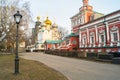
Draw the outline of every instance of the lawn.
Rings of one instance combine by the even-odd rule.
[[[20,73],[17,75],[14,74],[14,60],[15,56],[13,55],[2,55],[4,56],[0,56],[0,80],[68,80],[67,78],[60,73],[48,67],[41,63],[34,61],[22,59],[20,57],[20,68],[19,66],[20,70],[19,68]]]

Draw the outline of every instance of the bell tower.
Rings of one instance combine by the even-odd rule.
[[[78,34],[79,30],[79,27],[82,27],[80,26],[94,20],[95,19],[99,18],[100,17],[104,15],[101,13],[100,13],[93,11],[93,8],[90,4],[89,6],[89,1],[91,0],[81,0],[83,4],[79,9],[79,12],[70,18],[71,20],[71,24],[72,30],[73,32]]]
[[[86,23],[90,21],[90,17],[93,13],[93,7],[89,5],[89,0],[82,0],[83,4],[83,5],[79,10],[82,15],[80,16],[84,17],[82,19],[83,21],[81,22]]]
[[[93,10],[92,6],[91,6],[87,3],[90,1],[86,0],[82,0],[83,4],[83,6],[79,9],[80,11],[87,10],[92,11]]]

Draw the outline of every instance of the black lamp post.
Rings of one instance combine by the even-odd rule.
[[[18,10],[16,14],[14,14],[14,18],[16,22],[17,26],[16,35],[16,47],[15,60],[15,72],[13,73],[18,74],[19,72],[19,62],[18,49],[18,37],[19,39],[18,33],[18,29],[19,27],[18,26],[22,17],[22,16],[19,12]]]
[[[46,41],[44,43],[45,49],[44,50],[46,54],[47,48],[47,42]]]

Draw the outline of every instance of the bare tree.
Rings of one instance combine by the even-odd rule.
[[[19,34],[20,32],[19,36],[19,40],[21,41],[25,39],[25,37],[21,36],[25,34],[25,32],[28,28],[29,21],[33,19],[31,19],[31,14],[29,6],[30,6],[29,3],[30,2],[26,2],[21,5],[23,6],[19,6],[19,4],[21,0],[0,0],[1,3],[0,8],[0,12],[1,10],[0,15],[0,43],[3,43],[4,39],[7,45],[7,47],[12,46],[13,48],[15,43],[16,37],[16,26],[13,16],[18,9],[20,11],[22,15],[24,15],[22,19],[20,24],[19,25],[20,27],[24,27],[24,30],[19,29]]]
[[[61,39],[62,39],[66,36],[68,35],[68,30],[66,28],[62,27],[58,27],[59,31],[60,31]]]

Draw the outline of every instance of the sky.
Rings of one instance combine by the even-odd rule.
[[[70,17],[71,17],[78,13],[79,12],[79,8],[83,5],[82,0],[26,0],[24,1],[29,1],[30,3],[30,8],[32,15],[33,20],[36,21],[36,17],[39,16],[40,16],[41,20],[41,21],[46,20],[44,19],[48,16],[50,20],[51,20],[57,24],[59,26],[61,26],[69,30],[70,32],[71,28],[71,24]],[[93,6],[93,10],[101,13],[106,14],[113,12],[120,9],[120,0],[89,0],[89,5]],[[34,27],[33,24],[32,27]]]

